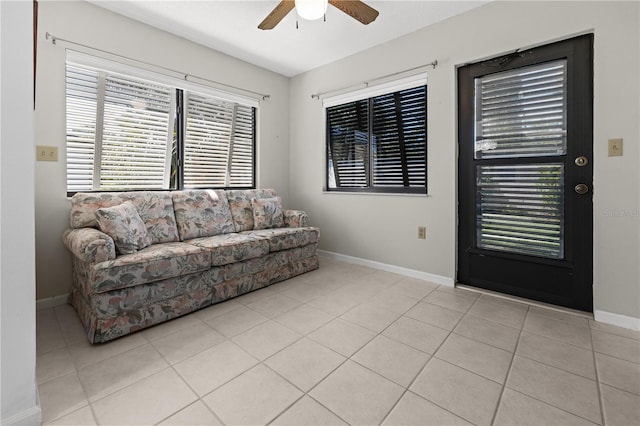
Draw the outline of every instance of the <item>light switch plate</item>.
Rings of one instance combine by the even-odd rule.
[[[615,139],[609,139],[608,142],[608,155],[609,157],[616,156],[622,156],[623,154],[623,140],[622,138],[619,138]]]
[[[418,239],[426,239],[426,227],[423,226],[419,226],[418,229]]]
[[[55,162],[58,161],[58,147],[52,146],[43,146],[40,145],[36,146],[36,157],[37,161],[51,161]]]

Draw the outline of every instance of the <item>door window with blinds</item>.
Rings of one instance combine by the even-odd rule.
[[[492,74],[475,79],[475,160],[482,160],[476,171],[476,192],[477,248],[559,259],[564,258],[564,163],[553,159],[567,153],[567,107],[566,88],[567,72],[566,59]],[[533,157],[535,162],[522,162]]]
[[[140,70],[132,70],[131,75],[104,67],[68,60],[66,66],[67,190],[69,194],[81,191],[139,190],[197,188],[255,188],[255,150],[256,106],[178,86],[163,78],[157,80]]]
[[[427,92],[426,79],[413,79],[410,83],[402,83],[400,90],[397,85],[389,89],[374,89],[369,92],[375,95],[363,96],[354,95],[345,101],[338,99],[325,102],[326,129],[327,179],[326,187],[328,191],[407,193],[427,194]]]

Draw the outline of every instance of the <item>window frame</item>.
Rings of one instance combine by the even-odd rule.
[[[424,167],[424,186],[374,186],[371,182],[371,175],[373,152],[371,139],[373,124],[371,118],[373,114],[372,105],[375,97],[391,94],[405,90],[425,86],[425,92],[428,86],[426,72],[415,75],[390,81],[358,90],[340,94],[323,99],[323,117],[325,129],[324,166],[325,177],[324,182],[324,191],[328,193],[386,194],[391,195],[428,195],[428,94],[425,95],[425,132]],[[368,158],[365,166],[369,176],[369,186],[363,187],[330,187],[330,171],[329,162],[331,158],[330,151],[330,135],[331,129],[327,110],[332,107],[363,100],[367,100],[369,106],[367,127],[368,139]]]
[[[66,49],[65,74],[68,65],[95,69],[96,71],[110,73],[169,87],[174,91],[174,98],[172,102],[176,108],[173,114],[175,121],[174,129],[177,134],[176,152],[171,158],[172,162],[175,158],[176,164],[175,168],[176,176],[173,188],[170,176],[167,188],[141,188],[93,189],[70,191],[68,185],[68,176],[66,180],[67,198],[79,192],[87,193],[149,191],[171,191],[189,189],[253,189],[257,187],[258,156],[258,131],[260,110],[259,99],[235,93],[229,92],[213,87],[186,80],[186,76],[178,78],[150,69],[153,65],[145,64],[145,68],[141,68],[137,63],[131,64],[99,57],[74,50]],[[184,187],[184,150],[186,133],[187,111],[187,106],[184,100],[186,92],[202,96],[214,98],[219,101],[232,103],[251,108],[253,121],[252,136],[252,155],[251,186]],[[65,151],[67,147],[67,121],[65,108]],[[68,160],[66,160],[65,170],[68,170]],[[164,70],[162,66],[157,69]]]

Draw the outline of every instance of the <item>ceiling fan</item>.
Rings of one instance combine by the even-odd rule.
[[[324,14],[328,3],[357,20],[366,25],[374,21],[380,13],[360,0],[282,0],[262,22],[257,27],[262,30],[268,30],[273,29],[295,6],[301,18],[308,19],[320,19]]]

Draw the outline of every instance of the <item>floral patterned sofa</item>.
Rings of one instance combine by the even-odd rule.
[[[90,342],[104,342],[294,276],[318,268],[317,248],[319,229],[308,226],[308,215],[301,211],[283,210],[280,199],[272,189],[251,190],[214,190],[154,191],[100,193],[77,193],[71,198],[70,227],[63,235],[64,244],[72,252],[73,278],[70,299],[84,325]]]

